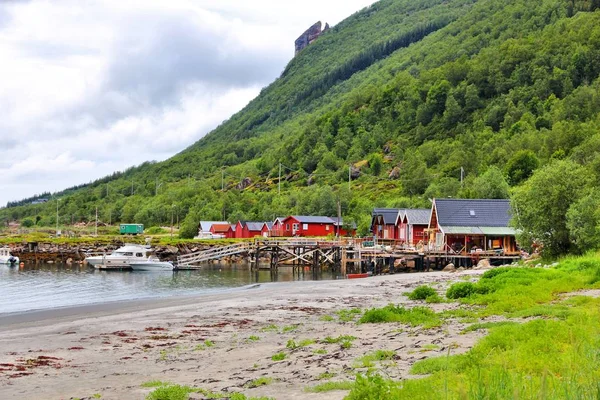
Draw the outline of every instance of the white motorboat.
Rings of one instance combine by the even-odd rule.
[[[172,263],[165,261],[161,261],[155,257],[151,256],[146,260],[136,260],[131,262],[130,265],[131,269],[135,271],[157,271],[174,270],[174,267]]]
[[[19,263],[19,258],[11,255],[10,253],[10,249],[6,247],[4,248],[0,248],[0,264],[7,264],[12,266],[20,264]]]
[[[85,261],[96,268],[104,267],[109,268],[130,268],[132,262],[139,261],[146,261],[149,259],[152,249],[148,246],[133,244],[126,244],[126,245],[118,249],[107,255],[85,257]]]

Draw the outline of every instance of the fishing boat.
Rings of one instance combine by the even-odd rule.
[[[18,265],[19,263],[19,258],[10,254],[10,249],[6,247],[4,248],[0,248],[0,264],[7,264],[11,266]]]
[[[96,268],[115,269],[126,269],[131,268],[131,263],[137,261],[147,261],[152,253],[152,249],[148,246],[133,244],[127,244],[107,255],[99,255],[86,257],[85,260],[88,264]]]
[[[160,261],[157,257],[151,256],[146,260],[135,260],[130,263],[131,269],[135,271],[163,271],[167,270],[171,271],[175,269],[172,263],[165,261]]]

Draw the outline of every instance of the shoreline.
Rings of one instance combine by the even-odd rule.
[[[13,367],[0,368],[0,398],[39,399],[90,398],[99,393],[102,399],[144,399],[152,389],[142,387],[143,383],[154,380],[166,381],[223,393],[239,391],[249,396],[266,396],[278,399],[342,399],[347,392],[307,393],[305,388],[321,383],[323,374],[335,376],[334,380],[352,379],[359,370],[351,367],[366,352],[382,349],[396,351],[398,357],[385,373],[397,378],[407,377],[411,364],[425,357],[467,351],[483,333],[477,332],[460,335],[466,324],[454,321],[434,330],[395,324],[356,324],[355,320],[343,320],[341,315],[353,310],[385,306],[390,303],[412,306],[424,303],[410,301],[402,294],[422,284],[429,284],[441,293],[450,283],[459,279],[475,279],[479,270],[460,273],[430,272],[380,276],[365,279],[266,283],[229,293],[130,302],[46,312],[43,319],[33,320],[32,315],[10,320],[0,320],[0,365]],[[356,337],[351,347],[345,348],[323,341],[327,337],[345,336]],[[436,311],[460,308],[457,304],[444,303],[427,305]],[[248,382],[267,377],[271,384],[255,387]],[[307,346],[289,349],[290,343],[307,342]],[[285,361],[274,361],[271,356],[285,353]]]
[[[239,291],[250,290],[268,283],[257,283],[236,287],[232,287],[217,289],[210,293],[191,294],[185,295],[178,294],[155,297],[149,297],[134,299],[110,301],[76,305],[71,305],[40,309],[36,309],[4,313],[0,313],[0,332],[11,329],[11,326],[18,324],[25,324],[43,321],[48,319],[63,318],[76,318],[85,315],[94,314],[119,313],[139,309],[152,309],[186,304],[189,301],[202,298],[206,296],[217,296]],[[288,282],[275,282],[283,284]]]

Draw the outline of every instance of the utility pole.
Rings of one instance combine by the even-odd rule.
[[[95,228],[95,236],[97,236],[98,220],[98,208],[96,205],[96,211]]]
[[[282,165],[283,164],[279,163],[279,171],[278,188],[278,195],[280,195],[281,187],[281,171]]]
[[[132,179],[131,184],[131,194],[133,197],[134,193],[134,182]]]
[[[463,186],[464,176],[464,169],[461,165],[460,174],[461,172],[460,179],[461,187]]]
[[[159,188],[162,184],[161,182],[159,185],[158,179],[158,177],[155,181],[155,196],[159,195],[158,194],[158,190]]]

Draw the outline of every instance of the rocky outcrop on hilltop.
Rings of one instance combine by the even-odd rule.
[[[305,48],[317,39],[321,35],[329,29],[329,24],[326,23],[324,29],[321,29],[323,24],[319,21],[313,25],[302,34],[295,42],[295,53],[296,55]]]

